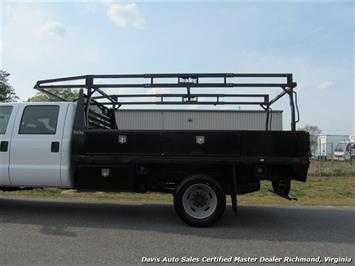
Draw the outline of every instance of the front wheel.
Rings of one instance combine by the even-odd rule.
[[[174,194],[174,206],[177,213],[181,219],[189,225],[201,227],[209,226],[218,220],[222,215],[226,207],[226,199],[224,191],[217,181],[207,176],[198,175],[190,177],[180,183]]]

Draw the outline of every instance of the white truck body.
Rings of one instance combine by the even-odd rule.
[[[334,154],[337,144],[348,140],[349,136],[347,135],[319,135],[317,139],[317,157],[320,159],[333,159]]]
[[[76,103],[60,102],[49,102],[47,103],[4,103],[0,104],[0,121],[1,127],[7,126],[0,135],[0,142],[4,150],[0,152],[0,186],[29,187],[73,187],[72,178],[70,172],[70,147],[72,131],[72,127],[74,118]],[[54,111],[58,112],[54,131],[40,134],[33,129],[33,132],[22,130],[26,127],[36,129],[35,123],[40,122],[49,128],[48,120],[46,117],[46,110]],[[51,149],[54,142],[60,143],[58,152],[53,152]],[[31,116],[31,112],[37,114],[37,117]],[[8,117],[8,109],[12,109]],[[5,146],[7,147],[5,152]]]
[[[355,159],[355,142],[351,141],[351,138],[350,141],[346,142],[342,142],[338,143],[335,149],[334,154],[334,159],[337,160],[351,160]]]

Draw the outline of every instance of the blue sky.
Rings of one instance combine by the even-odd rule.
[[[2,13],[1,68],[11,73],[11,83],[23,101],[34,94],[33,85],[39,79],[85,74],[106,73],[203,72],[292,72],[298,85],[301,119],[300,126],[307,124],[318,125],[326,134],[352,134],[354,127],[354,17],[354,3],[350,1],[290,1],[286,2],[264,1],[193,2],[185,1],[176,2],[172,1],[158,2],[142,1],[134,2],[84,1],[42,2],[30,1],[18,2],[6,1],[1,4]],[[288,128],[288,102],[286,98],[273,109],[284,109],[284,127]]]

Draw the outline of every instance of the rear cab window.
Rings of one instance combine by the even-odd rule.
[[[19,130],[19,134],[37,134],[54,135],[56,134],[58,118],[59,110],[59,106],[55,105],[49,105],[45,106],[37,105],[27,106],[24,109],[21,121]]]
[[[7,129],[8,123],[9,122],[13,107],[11,106],[0,106],[0,133],[1,135],[5,134]]]

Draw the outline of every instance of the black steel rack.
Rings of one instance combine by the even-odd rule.
[[[290,107],[291,111],[291,130],[296,131],[296,124],[299,120],[299,113],[297,103],[297,95],[294,89],[297,85],[293,80],[293,75],[289,73],[173,73],[169,74],[128,74],[106,75],[86,75],[52,79],[42,80],[38,80],[34,88],[56,100],[65,101],[64,99],[49,90],[52,89],[80,89],[80,95],[84,98],[85,110],[84,110],[87,120],[90,118],[99,126],[105,128],[109,128],[110,118],[105,115],[125,105],[227,105],[255,105],[259,106],[266,111],[266,130],[268,130],[270,125],[270,120],[271,106],[277,101],[285,95],[289,96]],[[191,93],[191,88],[278,88],[282,91],[274,97],[270,99],[269,94],[255,94],[251,93],[245,94],[230,93],[226,94],[218,93]],[[186,88],[186,93],[142,94],[113,94],[106,90],[115,88]],[[88,106],[96,106],[101,110],[103,114],[94,113]],[[280,79],[282,82],[262,82],[262,79],[276,79]],[[248,81],[242,82],[240,81],[245,78],[254,80],[252,82]],[[131,82],[143,79],[145,82]],[[140,101],[136,100],[127,100],[131,98],[135,99],[140,98]],[[151,100],[152,97],[159,100]],[[115,83],[110,81],[115,79]]]

